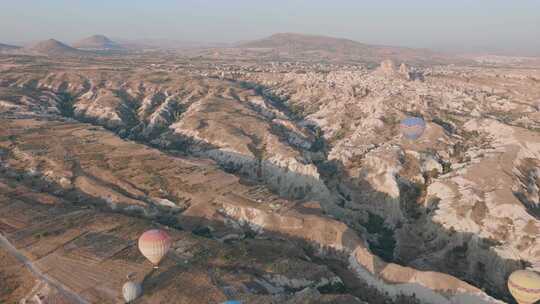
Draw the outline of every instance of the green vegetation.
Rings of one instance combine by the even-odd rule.
[[[341,294],[346,293],[346,288],[344,284],[340,282],[336,282],[334,283],[333,283],[321,286],[317,288],[320,293],[323,294]]]
[[[348,131],[348,128],[342,123],[340,128],[334,135],[331,141],[334,142],[343,139],[346,135]]]
[[[384,224],[384,219],[380,216],[376,214],[368,213],[368,222],[363,225],[367,230],[370,234],[377,234],[377,242],[369,242],[370,249],[377,255],[387,262],[390,262],[394,260],[394,251],[396,246],[396,242],[393,231]]]
[[[392,116],[384,116],[380,118],[383,122],[385,125],[394,126],[400,123],[400,121],[396,116],[390,115]]]
[[[423,176],[426,181],[427,185],[428,184],[434,179],[438,178],[439,174],[439,171],[437,169],[433,169],[429,171],[424,173]]]
[[[71,96],[71,94],[64,92],[60,92],[56,94],[60,97],[61,102],[58,107],[63,117],[64,116],[69,117],[73,117],[74,115],[74,110],[73,106],[74,100],[73,96]]]
[[[422,213],[420,209],[420,201],[425,193],[427,189],[427,185],[419,183],[409,183],[403,182],[399,183],[400,193],[400,206],[403,211],[408,218],[415,220],[419,219],[421,217]]]
[[[427,204],[428,213],[431,213],[439,209],[439,206],[438,206],[441,200],[439,197],[435,196],[428,197]]]
[[[290,103],[288,104],[289,108],[295,119],[300,119],[305,116],[306,112],[306,110],[304,106],[302,105]]]
[[[466,140],[474,140],[479,138],[480,137],[480,133],[478,131],[474,130],[472,131],[463,131],[461,135]]]
[[[451,133],[455,133],[455,128],[452,124],[447,122],[444,120],[437,117],[436,117],[432,119],[433,122],[441,126],[446,132]]]
[[[166,226],[171,227],[178,230],[183,230],[183,229],[178,220],[174,215],[165,214],[161,214],[157,216],[156,221],[161,224]]]
[[[452,168],[450,167],[452,166],[450,162],[444,162],[442,165],[443,170],[443,174],[445,174],[451,172]]]
[[[244,263],[248,262],[249,256],[249,251],[247,245],[245,241],[234,242],[233,246],[227,246],[226,250],[222,251],[220,257],[222,260],[228,263]]]
[[[155,84],[163,84],[171,81],[172,79],[169,77],[156,77],[152,78],[149,78],[148,81]]]
[[[36,238],[39,239],[50,236],[52,234],[48,231],[41,231],[43,232],[39,232],[33,235],[35,239]]]
[[[467,150],[467,146],[461,143],[456,143],[453,147],[453,151],[451,155],[449,155],[453,158],[454,158],[459,162],[465,162],[470,161],[470,157],[466,155]]]
[[[155,84],[162,84],[170,82],[172,80],[166,72],[157,72],[147,75],[147,81],[148,81]]]
[[[280,260],[278,261],[273,263],[269,265],[269,271],[273,273],[280,274],[282,274],[288,272],[292,267],[292,266],[289,261],[290,260]]]
[[[204,227],[199,227],[192,230],[192,233],[198,236],[200,236],[206,238],[211,238],[213,237],[212,232],[209,227],[203,226]]]

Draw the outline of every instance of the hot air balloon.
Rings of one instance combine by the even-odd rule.
[[[532,304],[537,302],[540,298],[540,275],[536,272],[525,270],[517,270],[510,275],[508,279],[508,287],[510,292],[519,304]]]
[[[138,244],[140,252],[157,268],[157,266],[159,263],[167,253],[171,246],[171,239],[165,231],[157,229],[155,229],[144,232],[139,239]]]
[[[401,121],[400,126],[401,131],[404,136],[409,139],[414,140],[418,139],[424,132],[426,127],[426,123],[425,122],[422,118],[416,117],[408,117]]]
[[[124,299],[126,303],[130,303],[138,298],[142,293],[142,289],[141,285],[132,281],[127,281],[123,286],[122,291]]]

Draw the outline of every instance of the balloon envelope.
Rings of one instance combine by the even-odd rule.
[[[512,273],[508,279],[508,287],[512,295],[518,303],[523,304],[531,304],[536,303],[536,301],[540,300],[540,275],[532,271],[523,270],[519,270]]]
[[[139,239],[138,245],[140,251],[152,264],[157,265],[165,256],[170,248],[171,244],[171,239],[168,234],[164,231],[159,229],[154,229],[144,232]]]
[[[401,131],[404,136],[409,139],[415,140],[419,138],[424,132],[426,127],[426,123],[425,122],[422,118],[414,117],[408,117],[401,121],[400,125]]]
[[[125,300],[127,304],[137,299],[142,293],[142,288],[140,284],[130,281],[129,281],[124,284],[122,289],[124,300]]]

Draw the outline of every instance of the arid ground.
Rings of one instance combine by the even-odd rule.
[[[281,34],[233,48],[212,48],[177,51],[128,52],[104,37],[83,40],[77,49],[50,39],[29,49],[9,49],[0,55],[0,303],[122,303],[122,286],[131,272],[144,289],[136,303],[219,303],[238,299],[246,303],[436,303],[515,303],[505,286],[509,274],[518,269],[540,269],[540,60],[535,58],[486,57],[456,57],[409,49],[372,47],[329,38]],[[165,229],[173,239],[172,248],[157,271],[137,250],[137,238],[151,227]],[[406,139],[400,132],[400,120],[411,116],[424,118],[426,130],[418,140]],[[106,43],[107,51],[95,50]]]

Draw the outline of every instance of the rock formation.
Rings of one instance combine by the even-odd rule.
[[[34,67],[54,60],[45,71],[8,58],[0,66],[0,192],[1,207],[0,231],[15,248],[44,269],[53,265],[67,265],[80,272],[80,280],[52,271],[49,275],[64,284],[77,283],[73,292],[93,302],[100,293],[113,301],[117,291],[96,284],[94,271],[77,262],[81,258],[97,261],[101,271],[139,265],[131,242],[143,228],[160,224],[177,234],[172,260],[148,284],[153,286],[169,275],[192,287],[198,283],[210,292],[177,290],[172,283],[143,299],[149,303],[174,295],[198,302],[224,301],[229,293],[260,303],[273,300],[300,304],[303,298],[331,301],[372,302],[368,295],[377,295],[383,303],[419,300],[426,303],[499,303],[510,300],[504,280],[515,269],[531,267],[540,258],[538,204],[539,117],[533,106],[539,95],[537,88],[538,71],[534,69],[445,66],[395,68],[393,61],[384,61],[375,72],[368,67],[318,63],[242,61],[234,64],[180,59],[176,62],[143,61],[134,65],[130,54],[123,59],[103,57],[100,64],[90,65],[75,58],[32,57]],[[428,125],[418,141],[407,140],[400,135],[399,122],[407,116],[422,116]],[[112,256],[88,244],[92,239],[112,250]],[[66,48],[53,41],[37,49],[53,50]],[[50,295],[58,293],[59,287],[42,283],[36,289],[51,289]],[[222,266],[224,272],[210,273],[205,263]],[[192,271],[189,279],[181,276],[185,260]],[[405,73],[425,76],[424,82],[403,77]],[[102,279],[117,286],[122,280],[112,275]],[[83,215],[100,223],[82,222]],[[16,214],[17,220],[5,219],[5,214]]]

